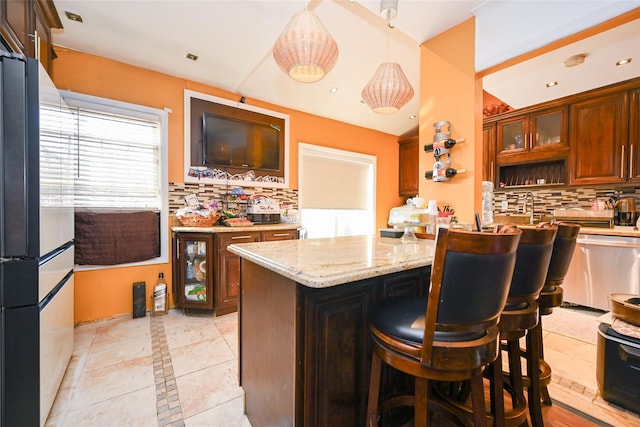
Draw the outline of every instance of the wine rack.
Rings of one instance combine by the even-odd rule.
[[[425,172],[425,178],[431,179],[435,182],[440,182],[447,181],[457,174],[467,172],[463,169],[455,169],[451,167],[452,158],[451,154],[451,150],[457,143],[465,141],[462,139],[455,140],[450,137],[450,121],[440,121],[433,124],[435,132],[432,144],[426,144],[424,147],[425,152],[432,152],[436,160],[431,171]],[[444,129],[446,126],[446,132]]]

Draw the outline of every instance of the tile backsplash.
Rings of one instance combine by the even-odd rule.
[[[230,193],[235,187],[230,187],[225,185],[205,184],[179,183],[169,182],[169,211],[170,215],[175,215],[176,211],[185,206],[184,197],[190,194],[196,194],[202,203],[206,203],[214,200],[221,202],[226,194]],[[298,191],[290,189],[251,187],[242,187],[243,193],[249,196],[258,194],[278,200],[281,205],[285,203],[290,203],[292,208],[297,208],[298,202]],[[223,205],[224,210],[228,208],[238,215],[242,215],[246,213],[246,204],[229,202],[228,206]]]
[[[494,192],[494,213],[523,213],[523,209],[525,201],[525,194],[529,192],[533,193],[535,204],[535,213],[552,215],[555,209],[565,209],[574,208],[591,209],[591,201],[595,199],[609,200],[612,195],[616,194],[621,197],[624,196],[634,196],[640,204],[640,187],[627,187],[623,188],[605,187],[595,187],[591,188],[582,187],[578,188],[542,188],[537,190],[525,188],[517,190],[505,190],[499,189]],[[503,201],[506,201],[508,206],[506,210],[502,209]]]
[[[555,209],[566,208],[574,208],[591,209],[591,201],[597,198],[607,200],[614,194],[621,196],[634,196],[640,206],[640,187],[627,187],[623,188],[605,187],[599,187],[585,188],[546,188],[534,189],[524,188],[516,190],[509,190],[497,189],[494,194],[494,213],[523,213],[524,197],[527,192],[533,193],[535,202],[535,213],[552,215]],[[224,185],[181,183],[169,182],[169,210],[171,215],[175,215],[176,211],[185,206],[184,197],[190,194],[196,194],[201,202],[208,202],[212,200],[222,201],[225,195],[233,189]],[[260,194],[277,200],[281,203],[290,203],[294,209],[298,207],[298,191],[290,189],[281,189],[254,187],[243,187],[244,193],[250,196]],[[230,208],[240,215],[245,206],[238,204],[230,204]],[[502,209],[502,201],[507,201],[507,210]]]

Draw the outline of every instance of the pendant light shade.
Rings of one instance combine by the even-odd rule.
[[[273,56],[279,67],[293,79],[300,82],[311,83],[321,80],[336,64],[338,56],[338,48],[336,43],[315,14],[306,9],[293,16],[273,47]]]
[[[366,104],[371,107],[374,112],[384,114],[396,113],[404,105],[413,98],[414,91],[410,83],[398,63],[381,63],[373,76],[363,89],[361,95]]]

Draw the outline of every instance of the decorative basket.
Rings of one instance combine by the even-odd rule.
[[[220,215],[216,214],[206,217],[199,215],[179,216],[181,217],[177,217],[184,226],[195,227],[210,227],[214,226],[220,217]]]

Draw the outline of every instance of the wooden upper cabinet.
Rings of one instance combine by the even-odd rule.
[[[51,36],[51,28],[62,28],[62,24],[59,18],[58,13],[52,0],[0,0],[0,34],[5,49],[39,59],[46,70],[51,73],[51,62],[54,57]]]
[[[628,176],[629,180],[636,182],[640,182],[640,88],[631,91],[630,103],[629,138],[629,172]]]
[[[419,137],[416,136],[411,138],[399,140],[399,195],[410,197],[418,194],[419,186]]]
[[[613,184],[626,182],[629,171],[629,152],[631,148],[628,142],[628,97],[627,92],[619,92],[596,97],[572,104],[570,108],[570,151],[571,155],[570,180],[570,185],[599,184]]]
[[[497,122],[497,137],[496,154],[503,162],[521,161],[517,155],[527,155],[529,160],[533,158],[547,158],[566,153],[568,148],[567,133],[567,110],[566,105],[554,108],[536,111],[521,115],[513,116]]]
[[[28,1],[1,0],[0,3],[0,34],[3,39],[4,48],[17,52],[26,53],[29,45],[30,13],[30,7]]]
[[[491,123],[485,123],[483,126],[483,167],[482,180],[485,181],[495,182],[495,162],[496,140],[496,122]]]
[[[55,56],[53,49],[51,34],[51,28],[63,28],[60,21],[55,7],[51,1],[38,1],[33,3],[33,25],[35,42],[34,45],[34,57],[38,58],[46,70],[51,74],[52,61]]]

